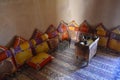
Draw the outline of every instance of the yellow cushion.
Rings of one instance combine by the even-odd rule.
[[[36,43],[35,39],[32,39],[31,42],[34,47],[36,44]]]
[[[70,30],[74,31],[75,29],[75,27],[69,26],[69,30]]]
[[[98,44],[98,45],[103,47],[107,47],[107,45],[108,37],[100,37]]]
[[[30,46],[28,41],[25,42],[21,44],[20,45],[21,50],[25,50],[29,48]]]
[[[16,54],[15,57],[16,63],[20,65],[24,64],[26,60],[27,60],[32,57],[32,53],[31,49],[27,49],[27,50],[22,51]]]
[[[113,33],[120,34],[120,30],[118,29],[116,29],[112,31]]]
[[[41,63],[42,62],[50,56],[51,55],[49,55],[46,53],[40,53],[35,56],[33,57],[32,58],[30,62],[37,64],[37,63]]]
[[[97,27],[97,34],[100,35],[105,36],[107,32],[102,28],[104,27],[99,26],[101,27]]]
[[[109,47],[112,49],[117,50],[115,51],[120,51],[120,42],[114,39],[110,39],[109,43]]]
[[[48,39],[48,35],[47,34],[43,34],[41,37],[43,41],[47,40]]]
[[[35,51],[36,49],[36,53],[47,52],[48,52],[49,48],[48,43],[46,42],[44,42],[36,46]]]

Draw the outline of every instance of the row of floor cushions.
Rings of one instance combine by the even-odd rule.
[[[110,31],[105,28],[103,24],[99,24],[96,28],[96,32],[95,30],[96,36],[97,34],[100,38],[99,43],[98,45],[105,48],[108,48],[117,52],[120,52],[120,26],[118,26],[110,30]]]
[[[98,45],[98,46],[106,48],[108,48],[117,52],[120,52],[120,26],[118,26],[110,30],[106,30],[108,29],[106,28],[105,27],[102,23],[99,24],[93,29],[86,20],[84,21],[79,25],[74,21],[72,21],[69,23],[68,24],[63,21],[58,25],[58,31],[61,32],[63,33],[62,34],[68,31],[68,34],[70,39],[78,41],[79,39],[79,35],[81,35],[81,33],[88,33],[90,34],[99,36],[100,38]],[[63,28],[64,29],[60,31],[59,29],[59,25],[61,25],[61,24],[65,24],[62,26]],[[67,26],[67,28],[64,28],[64,26]],[[62,32],[63,30],[64,32]]]
[[[67,29],[65,30],[62,28],[67,28],[62,22],[60,26],[59,25],[59,30],[58,30],[52,25],[49,26],[45,33],[40,32],[37,28],[35,31],[34,31],[32,36],[30,40],[27,40],[21,37],[17,36],[16,36],[13,47],[8,50],[8,49],[2,46],[0,46],[1,51],[0,54],[0,79],[4,77],[6,74],[10,74],[15,72],[22,67],[25,63],[30,66],[36,69],[39,69],[49,62],[54,58],[49,54],[48,53],[55,50],[57,48],[60,41],[69,40],[69,37]],[[60,30],[64,30],[65,34],[59,31]],[[8,68],[10,70],[7,70]],[[66,36],[67,34],[67,38]],[[7,69],[5,69],[6,67]],[[9,63],[6,63],[7,62]]]
[[[86,33],[99,36],[100,38],[98,45],[98,46],[106,48],[108,48],[117,52],[120,52],[120,26],[118,26],[110,30],[107,30],[107,28],[105,28],[105,26],[101,23],[97,25],[94,29],[90,26],[86,20],[84,21],[78,26],[78,24],[74,21],[71,22],[67,24],[68,28],[68,31],[71,39],[74,40],[79,40],[79,35],[82,33]]]
[[[86,20],[84,21],[79,25],[74,21],[69,22],[71,23],[66,23],[63,21],[60,22],[57,28],[52,25],[50,25],[46,31],[44,32],[46,33],[43,33],[38,30],[35,31],[32,37],[32,38],[36,39],[34,38],[37,38],[45,40],[50,39],[48,40],[49,46],[52,48],[50,49],[54,49],[54,47],[56,47],[59,42],[59,41],[68,40],[70,43],[71,38],[73,40],[77,40],[79,38],[79,34],[82,33],[88,33],[99,36],[100,38],[98,45],[102,47],[109,48],[114,50],[118,52],[120,52],[120,45],[119,48],[117,44],[120,44],[120,26],[117,26],[117,27],[110,30],[110,31],[106,29],[104,25],[101,23],[97,25],[94,29],[92,29]],[[53,43],[56,42],[56,44],[55,45],[51,44]],[[48,36],[46,39],[44,35]],[[41,37],[42,34],[42,39]]]
[[[15,42],[14,47],[9,49],[9,50],[6,48],[2,46],[0,46],[1,51],[0,54],[0,80],[5,76],[7,75],[15,72],[19,69],[25,64],[26,64],[36,69],[40,69],[41,68],[46,64],[52,60],[53,58],[52,56],[48,54],[49,47],[46,41],[41,42],[43,43],[38,44],[35,46],[32,41],[33,39],[30,41],[23,41],[25,42],[19,41],[23,38],[18,39],[20,38],[16,39]],[[37,43],[37,40],[34,40],[34,43]],[[22,44],[19,44],[20,43]]]

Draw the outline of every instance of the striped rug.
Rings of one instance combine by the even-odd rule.
[[[74,47],[72,44],[71,47],[66,49],[63,51],[57,51],[51,54],[55,57],[53,61],[48,64],[43,68],[39,71],[33,69],[29,67],[24,69],[20,72],[17,72],[15,76],[9,78],[8,80],[120,80],[120,55],[110,52],[111,51],[99,50],[97,51],[97,55],[93,58],[92,58],[87,67],[80,69],[80,65],[78,60],[76,60],[74,53]]]

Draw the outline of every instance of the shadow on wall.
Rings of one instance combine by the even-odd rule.
[[[34,29],[37,28],[43,32],[45,32],[46,28],[51,24],[55,25],[57,27],[60,21],[60,20],[64,20],[66,22],[70,22],[70,20],[74,20],[80,23],[81,23],[81,21],[85,20],[85,19],[93,25],[100,23],[98,22],[103,22],[103,24],[107,27],[105,28],[111,29],[111,28],[116,26],[119,25],[120,18],[119,13],[120,15],[120,9],[119,11],[120,5],[119,6],[120,0],[75,0],[77,1],[69,0],[9,0],[11,1],[5,0],[1,0],[0,3],[0,29],[0,45],[5,45],[9,43],[15,35],[19,35],[27,39],[29,39]],[[6,31],[7,30],[9,31]]]
[[[43,17],[44,15],[43,19],[44,23],[44,26],[48,27],[48,25],[53,24],[57,27],[60,21],[61,20],[68,21],[70,18],[69,1],[70,0],[54,0],[48,1],[50,0],[45,0],[43,1],[44,0],[40,1],[40,8],[41,6],[40,10],[41,8],[40,12],[41,10]]]
[[[57,6],[57,0],[50,0],[52,1],[47,0],[44,0],[40,1],[40,7],[39,11],[41,12],[43,17],[42,18],[42,19],[44,23],[43,26],[44,24],[44,29],[45,31],[47,27],[51,24],[56,24],[57,22],[58,14],[57,16],[58,12],[57,14],[57,8],[56,10]],[[46,28],[45,29],[45,27],[46,27]]]
[[[10,21],[10,23],[8,23],[7,22],[0,19],[0,22],[3,21],[2,23],[7,23],[7,28],[3,26],[0,26],[3,30],[9,29],[9,33],[4,31],[0,32],[0,34],[4,34],[4,36],[2,35],[0,35],[0,37],[2,37],[0,41],[0,45],[10,45],[11,42],[13,42],[13,37],[16,35],[24,37],[25,39],[29,39],[31,37],[32,33],[33,32],[35,28],[37,28],[43,32],[47,29],[50,24],[52,24],[56,26],[57,27],[60,20],[68,20],[69,13],[68,8],[69,10],[69,0],[50,0],[52,1],[46,0],[22,0],[18,1],[12,0],[8,2],[7,1],[3,2],[1,1],[0,7],[3,11],[0,10],[0,11],[5,15],[0,15],[0,17],[2,16],[3,18],[4,19]],[[4,16],[8,15],[7,16],[7,17]],[[2,4],[3,3],[5,4]],[[4,37],[6,38],[3,38]]]
[[[1,11],[0,18],[0,39],[1,37],[0,41],[0,45],[5,45],[3,46],[7,45],[5,46],[11,45],[11,42],[13,42],[13,38],[15,35],[19,35],[27,38],[29,37],[31,32],[32,32],[33,26],[35,25],[35,21],[36,17],[34,16],[36,16],[34,12],[34,6],[32,1],[24,0],[0,0],[0,13]]]
[[[93,23],[90,25],[94,25],[100,23],[98,22],[103,22],[103,24],[107,25],[106,28],[110,29],[118,25],[119,25],[120,18],[118,14],[119,13],[120,15],[120,9],[119,11],[120,5],[119,6],[120,0],[91,0],[87,2],[89,4],[85,5],[85,8],[84,15],[83,15],[85,19],[86,19],[91,23]]]
[[[16,34],[17,35],[24,37],[25,39],[29,39],[30,38],[32,33],[35,28],[37,28],[41,30],[43,32],[45,31],[49,24],[50,25],[52,22],[53,24],[57,23],[57,17],[58,19],[57,10],[57,5],[56,7],[57,0],[50,0],[52,1],[46,0],[16,0],[18,1],[14,0],[7,1],[5,0],[1,0],[0,3],[0,13],[1,11],[0,18],[0,29],[1,27],[0,32],[0,45],[10,45],[12,41],[13,43],[13,38]]]

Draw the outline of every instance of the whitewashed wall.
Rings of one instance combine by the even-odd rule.
[[[119,13],[120,15],[120,0],[0,0],[0,45],[5,45],[9,44],[15,35],[19,35],[27,39],[29,39],[34,29],[37,28],[44,32],[46,29],[51,23],[57,26],[60,20],[65,20],[63,21],[70,22],[71,20],[75,20],[79,25],[83,20],[88,20],[88,21],[91,25],[95,25],[99,23],[99,22],[103,22],[105,26],[109,29],[118,25],[119,25],[120,18]]]

